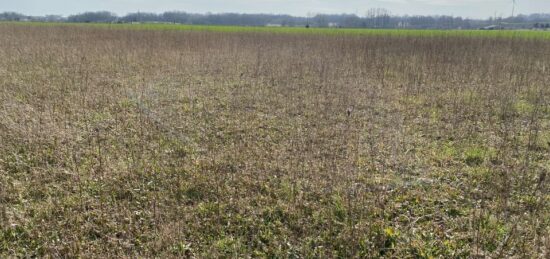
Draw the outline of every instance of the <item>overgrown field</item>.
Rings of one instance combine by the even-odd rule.
[[[376,35],[362,36],[233,32],[131,30],[76,26],[35,26],[0,24],[0,257],[23,256],[79,257],[269,257],[273,258],[392,257],[506,257],[549,258],[550,246],[550,41],[534,38],[468,37],[431,37]]]

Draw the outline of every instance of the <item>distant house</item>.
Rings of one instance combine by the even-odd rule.
[[[268,27],[282,27],[282,24],[275,24],[269,23],[264,26]]]
[[[480,30],[500,30],[505,29],[500,25],[491,25],[489,26],[488,26],[480,28]]]
[[[338,28],[342,27],[337,23],[333,22],[329,22],[331,23],[328,23],[328,27],[333,28]]]
[[[537,30],[549,30],[550,28],[550,23],[545,23],[547,24],[541,23],[535,23],[532,28],[532,29]]]

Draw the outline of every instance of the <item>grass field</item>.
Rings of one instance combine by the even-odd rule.
[[[65,23],[61,24],[55,23],[17,22],[12,24],[17,25],[30,26],[69,26],[94,27],[114,29],[151,30],[184,31],[234,32],[235,33],[249,32],[262,33],[277,33],[288,34],[311,35],[362,36],[383,36],[406,37],[475,37],[522,38],[545,39],[550,39],[550,31],[511,30],[495,30],[491,31],[485,30],[430,30],[408,29],[366,29],[344,28],[315,28],[293,27],[256,27],[234,26],[200,25],[168,24],[157,24],[153,23],[135,24],[112,24],[92,23],[88,24],[74,23]]]
[[[549,258],[550,248],[550,43],[533,32],[466,32],[343,30],[272,29],[157,25],[70,25],[1,23],[0,36],[0,257],[181,258],[241,257],[296,258],[486,258]],[[504,37],[469,37],[503,33],[538,36]]]

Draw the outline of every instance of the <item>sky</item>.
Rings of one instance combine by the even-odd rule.
[[[512,0],[293,0],[159,0],[0,0],[0,12],[7,11],[12,11],[30,15],[40,15],[51,14],[66,15],[75,14],[87,11],[97,11],[104,10],[113,12],[119,15],[140,11],[145,12],[184,11],[194,13],[221,13],[225,12],[289,14],[299,16],[311,15],[321,13],[329,14],[352,13],[363,17],[369,8],[384,8],[397,15],[449,15],[473,18],[487,18],[495,15],[505,17],[510,16],[512,12]],[[550,12],[550,0],[516,0],[516,14],[520,13],[524,14]]]

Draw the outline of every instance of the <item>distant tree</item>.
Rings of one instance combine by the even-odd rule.
[[[367,11],[367,12],[363,22],[364,26],[362,27],[381,28],[386,28],[391,27],[390,24],[391,24],[392,16],[391,18],[390,13],[387,9],[381,8],[372,8]],[[396,24],[398,23],[400,22],[396,22]]]
[[[67,20],[70,22],[81,23],[100,23],[113,22],[117,21],[118,17],[114,14],[106,11],[101,11],[99,12],[87,12],[75,15],[69,16]]]
[[[177,11],[165,12],[161,14],[151,13],[130,13],[119,18],[114,14],[106,11],[100,12],[87,12],[70,16],[66,18],[59,16],[37,16],[33,17],[11,12],[0,13],[0,21],[35,21],[58,22],[64,21],[81,23],[92,22],[119,22],[123,23],[138,22],[159,22],[189,24],[212,25],[264,26],[268,24],[279,24],[284,26],[317,27],[325,27],[331,25],[354,28],[400,28],[423,29],[465,29],[482,28],[506,22],[515,27],[521,26],[526,28],[538,24],[538,28],[547,28],[550,21],[550,14],[542,14],[518,15],[506,18],[494,17],[486,19],[473,19],[450,16],[404,16],[391,15],[388,10],[381,8],[374,8],[368,10],[363,17],[352,14],[320,14],[314,15],[310,13],[304,17],[285,15],[225,13],[217,14],[196,14]]]
[[[180,23],[184,24],[186,23],[190,23],[190,21],[191,15],[187,14],[188,13],[175,11],[173,12],[166,12],[161,15],[163,21],[165,22],[176,23]]]
[[[329,23],[326,15],[315,15],[317,16],[313,17],[313,21],[316,25],[318,27],[328,27]]]
[[[0,13],[0,21],[20,21],[28,18],[28,17],[22,14],[13,12],[3,12],[5,13]]]
[[[145,13],[139,12],[137,13],[130,13],[120,18],[120,21],[125,22],[161,22],[163,21],[162,16],[160,16],[154,13]]]

